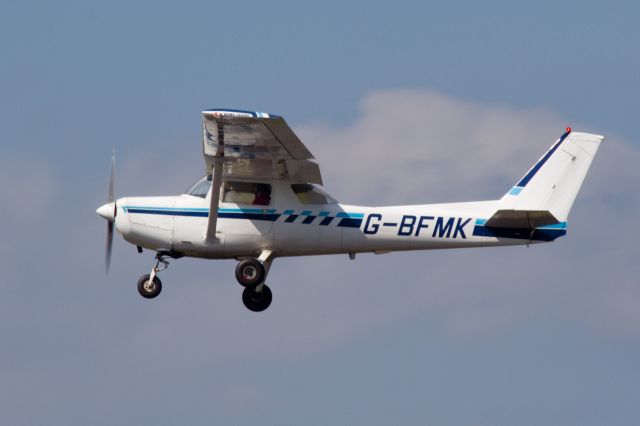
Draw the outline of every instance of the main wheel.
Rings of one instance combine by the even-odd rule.
[[[153,283],[150,279],[150,275],[146,274],[141,277],[138,282],[138,290],[141,296],[145,298],[150,299],[157,297],[160,293],[162,289],[162,284],[158,276],[154,277]]]
[[[254,312],[260,312],[266,310],[270,305],[272,301],[272,293],[269,287],[264,284],[260,292],[253,291],[255,290],[249,288],[245,288],[242,295],[242,299],[244,304],[246,308]]]
[[[236,268],[235,273],[238,282],[244,287],[251,289],[253,289],[263,282],[265,278],[265,269],[262,263],[256,259],[251,258],[245,259],[239,262]]]

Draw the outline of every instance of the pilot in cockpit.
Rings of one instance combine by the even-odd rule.
[[[256,183],[254,186],[254,191],[255,197],[252,203],[254,205],[265,205],[265,206],[270,204],[270,196],[269,185],[262,184]]]

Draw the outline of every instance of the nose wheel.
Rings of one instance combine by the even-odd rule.
[[[152,279],[150,274],[146,274],[139,279],[137,288],[140,295],[145,298],[150,299],[157,297],[160,293],[162,289],[162,285],[161,281],[157,276]]]
[[[182,257],[174,253],[167,251],[158,251],[156,254],[156,260],[150,274],[143,275],[139,280],[137,286],[139,294],[146,299],[152,299],[156,297],[161,293],[162,287],[162,281],[156,276],[159,272],[167,268],[169,264],[168,257],[177,258]]]

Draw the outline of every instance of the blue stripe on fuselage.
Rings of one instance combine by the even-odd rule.
[[[285,222],[290,223],[294,222],[299,215],[302,215],[306,218],[301,223],[308,224],[312,223],[317,216],[311,211],[305,210],[299,214],[293,214],[295,210],[284,210],[283,213],[277,213],[276,209],[244,208],[218,208],[218,217],[228,219],[241,219],[271,221],[272,222],[276,221],[282,216],[286,217]],[[209,217],[209,208],[186,208],[164,207],[122,206],[125,212],[135,214],[169,215],[174,216],[203,217]],[[335,216],[341,219],[336,226],[346,227],[359,228],[362,222],[363,213],[356,213],[338,212]],[[332,222],[333,217],[329,216],[330,212],[324,211],[319,213],[323,218],[320,225],[327,225]]]

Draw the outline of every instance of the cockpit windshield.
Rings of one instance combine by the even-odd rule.
[[[204,176],[195,182],[186,192],[186,194],[202,198],[206,198],[207,195],[212,185],[212,176]]]

